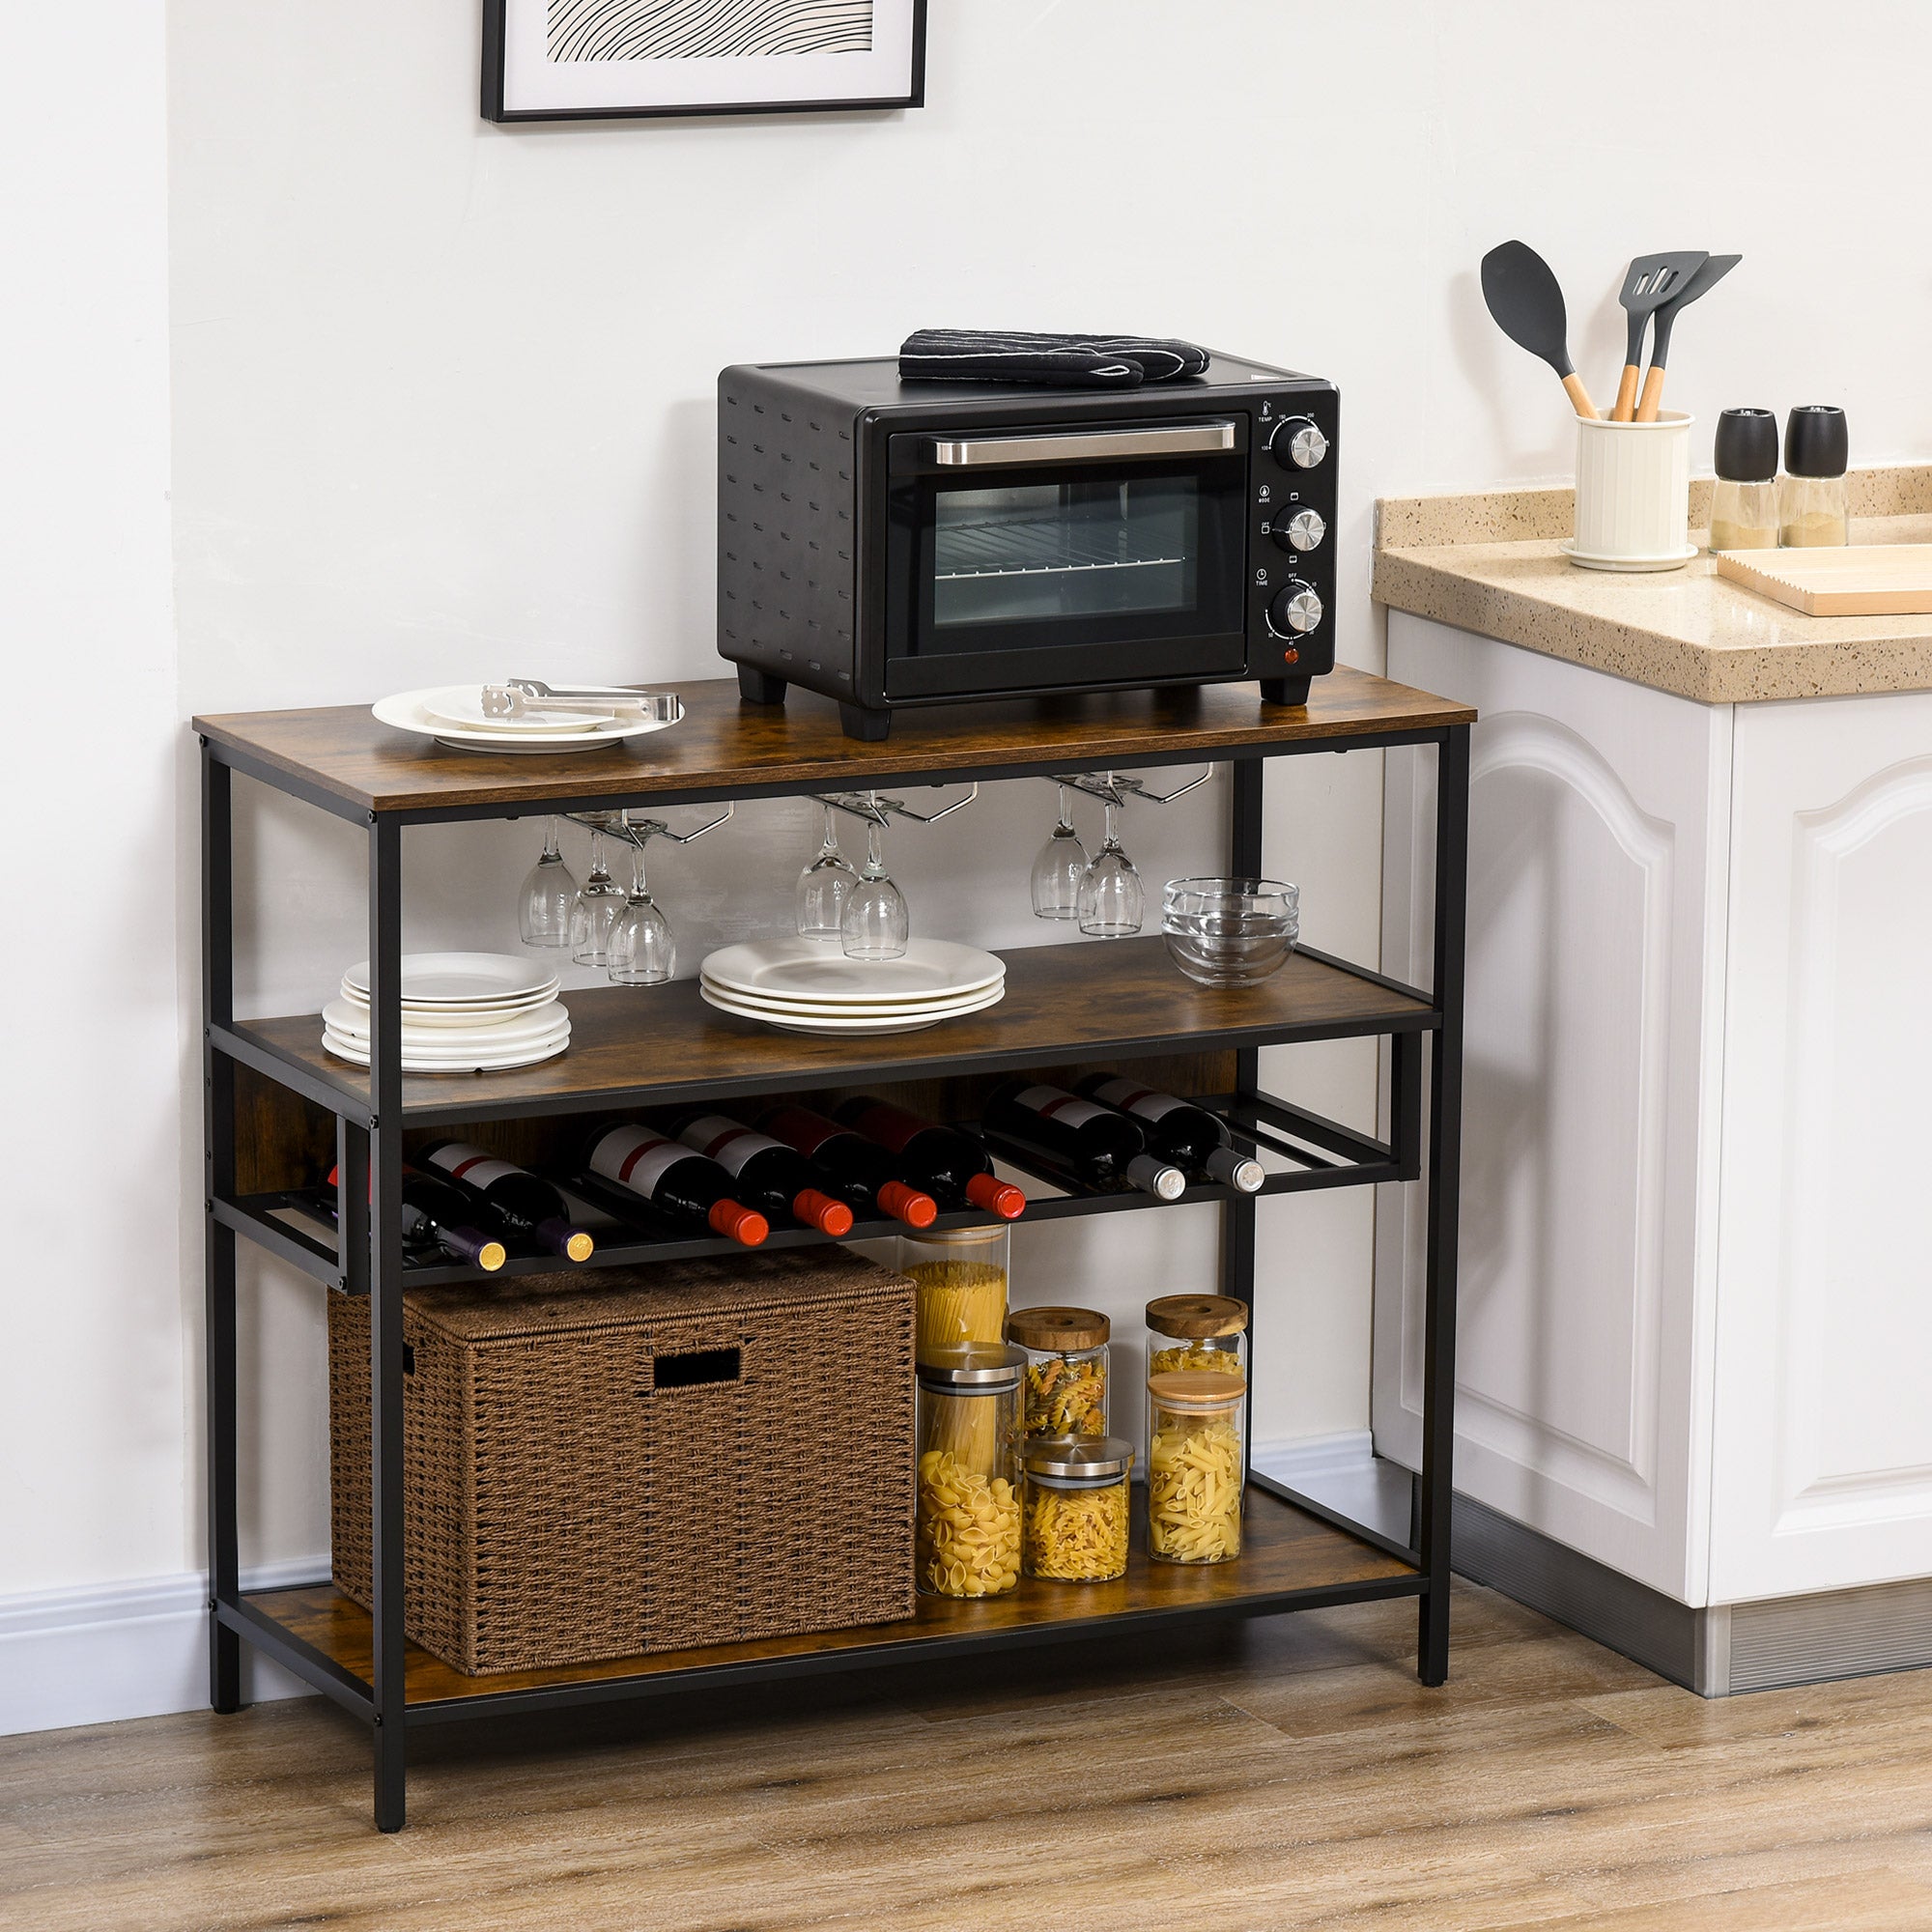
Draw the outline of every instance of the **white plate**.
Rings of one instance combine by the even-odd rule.
[[[560,986],[560,977],[549,967],[512,954],[451,952],[402,954],[401,994],[406,1005],[443,1008],[514,1005],[554,995]],[[370,961],[364,960],[346,970],[341,982],[344,995],[366,1005],[370,990]]]
[[[884,961],[854,961],[827,944],[795,938],[739,944],[713,952],[702,963],[701,976],[719,988],[770,1001],[801,1001],[844,1009],[885,1006],[898,1008],[965,996],[1003,983],[1007,964],[995,955],[963,944],[913,937],[902,958]]]
[[[723,1001],[744,1011],[804,1019],[889,1019],[929,1017],[980,1000],[988,991],[1004,992],[1004,977],[989,988],[980,988],[941,999],[856,1005],[849,1003],[835,1004],[753,995],[719,985],[700,975],[700,988],[717,993]]]
[[[427,689],[392,695],[371,707],[378,722],[461,750],[525,755],[569,753],[608,747],[673,725],[683,716],[681,704],[673,717],[632,721],[605,720],[596,728],[544,733],[540,740],[527,731],[509,734],[495,730],[466,730],[438,723],[431,710],[444,710],[461,703],[481,690],[477,685]]]
[[[699,996],[715,1009],[789,1033],[831,1037],[878,1037],[926,1029],[945,1020],[983,1009],[1005,998],[1002,985],[942,1009],[926,1009],[915,1016],[893,1018],[876,1015],[843,1018],[804,1016],[782,1017],[769,1010],[737,1004],[728,996],[701,983]]]
[[[402,1037],[406,1054],[415,1051],[430,1055],[449,1050],[506,1050],[545,1037],[569,1023],[568,1009],[559,1002],[551,1002],[500,1020],[474,1020],[458,1026],[444,1019],[424,1028],[405,1013]],[[368,1009],[341,999],[326,1004],[321,1014],[326,1028],[343,1037],[366,1046],[372,1035]]]
[[[404,1072],[425,1073],[504,1070],[544,1062],[564,1052],[570,1041],[567,1028],[556,1040],[496,1054],[477,1053],[448,1060],[425,1060],[406,1052],[402,1065]],[[340,1037],[326,1028],[322,1038],[326,1051],[357,1065],[368,1066],[370,1057],[366,1046]]]
[[[427,1047],[406,1041],[404,1049],[404,1062],[428,1065],[469,1065],[487,1061],[521,1058],[534,1051],[555,1048],[569,1039],[571,1029],[567,1025],[549,1028],[543,1034],[522,1041],[489,1043],[465,1041],[451,1047]],[[325,1042],[365,1058],[369,1052],[369,1040],[324,1027]]]
[[[1613,572],[1634,573],[1655,573],[1678,569],[1699,554],[1699,546],[1688,543],[1680,552],[1649,556],[1616,556],[1580,552],[1572,540],[1562,540],[1558,548],[1573,563],[1585,568]]]

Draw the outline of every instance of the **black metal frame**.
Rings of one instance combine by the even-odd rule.
[[[503,124],[789,113],[870,111],[920,107],[923,104],[927,0],[913,0],[913,31],[910,89],[906,96],[802,101],[783,100],[680,105],[526,110],[506,108],[503,98],[507,0],[483,0],[481,111],[485,119]]]
[[[1423,1457],[1409,1541],[1404,1542],[1251,1470],[1254,1485],[1411,1566],[1409,1574],[1365,1582],[1060,1622],[575,1683],[407,1706],[403,1578],[404,1287],[469,1276],[467,1269],[405,1269],[400,1230],[404,1110],[400,1031],[403,830],[412,824],[535,814],[548,803],[374,812],[207,739],[202,740],[206,1326],[211,1705],[222,1713],[241,1708],[240,1644],[242,1638],[371,1725],[375,1747],[375,1821],[385,1832],[404,1825],[407,1731],[413,1725],[655,1694],[677,1690],[1084,1636],[1207,1616],[1238,1617],[1375,1598],[1418,1597],[1418,1676],[1432,1686],[1447,1677],[1456,1287],[1469,735],[1463,725],[1233,748],[1232,871],[1261,872],[1264,757],[1397,746],[1434,746],[1438,758],[1434,990],[1425,994],[1340,960],[1355,976],[1430,1004],[1426,1015],[1378,1021],[1368,1032],[1387,1041],[1390,1125],[1385,1143],[1263,1093],[1259,1047],[1366,1030],[1293,1025],[1213,1037],[1236,1050],[1236,1091],[1216,1103],[1240,1135],[1297,1161],[1297,1172],[1271,1176],[1264,1194],[1423,1179],[1427,1188]],[[241,1594],[238,1550],[237,1236],[241,1234],[333,1288],[371,1296],[373,1668],[366,1683]],[[233,772],[367,826],[373,1063],[365,1100],[277,1053],[234,1020]],[[247,1065],[330,1111],[338,1120],[338,1249],[332,1253],[267,1217],[268,1203],[235,1194],[235,1065]],[[1221,1291],[1253,1307],[1258,1198],[1197,1185],[1181,1200],[1222,1204]],[[1160,1205],[1135,1194],[1037,1201],[1028,1218],[1146,1208]],[[719,1250],[723,1243],[642,1241],[599,1250],[608,1264]],[[810,786],[771,784],[651,796],[652,807],[730,797],[803,795]],[[1001,1055],[935,1056],[930,1063],[892,1065],[893,1078],[988,1069]],[[982,781],[1100,767],[1052,763],[976,768]],[[1122,1044],[1137,1054],[1201,1046],[1200,1038],[1138,1038]],[[497,1114],[571,1112],[571,1102],[553,1097]],[[1432,1053],[1427,1132],[1422,1120],[1422,1034]],[[895,784],[946,783],[958,774],[895,774]],[[1135,758],[1136,767],[1200,761],[1187,753]],[[619,809],[636,797],[570,801],[578,809]],[[624,1095],[602,1093],[583,1105],[619,1104]],[[714,1082],[690,1095],[728,1091]]]

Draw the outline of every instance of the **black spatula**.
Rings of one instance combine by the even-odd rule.
[[[1545,260],[1521,241],[1509,241],[1491,250],[1481,261],[1481,284],[1492,319],[1509,338],[1554,368],[1578,416],[1596,418],[1599,414],[1575,370],[1567,346],[1567,316],[1560,285]]]
[[[1685,282],[1680,292],[1670,297],[1656,312],[1650,366],[1646,372],[1635,419],[1643,423],[1657,420],[1662,390],[1665,365],[1673,321],[1680,311],[1702,297],[1741,261],[1741,255],[1710,255],[1702,267]]]
[[[1619,298],[1627,313],[1627,356],[1611,419],[1625,423],[1634,419],[1637,401],[1644,331],[1653,312],[1683,290],[1709,259],[1704,250],[1641,255],[1630,264]]]

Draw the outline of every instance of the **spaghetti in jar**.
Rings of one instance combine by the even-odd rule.
[[[897,1268],[912,1279],[916,1288],[917,1347],[922,1353],[932,1348],[969,1342],[997,1346],[1004,1344],[1009,1293],[1010,1233],[1005,1224],[901,1234],[898,1246]]]

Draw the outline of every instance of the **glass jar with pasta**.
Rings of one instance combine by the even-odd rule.
[[[1248,1306],[1234,1297],[1208,1294],[1178,1294],[1158,1298],[1146,1305],[1149,1376],[1182,1371],[1205,1371],[1247,1377]]]
[[[1024,1430],[1028,1435],[1106,1435],[1109,1422],[1108,1384],[1110,1320],[1105,1314],[1079,1308],[1049,1306],[1014,1310],[1007,1319],[1007,1339],[1026,1351]]]
[[[896,1264],[916,1285],[917,1348],[922,1354],[931,1348],[968,1342],[998,1346],[1004,1344],[1009,1271],[1010,1233],[1006,1224],[901,1234]]]
[[[1148,1379],[1148,1548],[1151,1559],[1179,1563],[1209,1563],[1231,1560],[1240,1554],[1244,1472],[1243,1415],[1247,1384],[1244,1377],[1211,1371],[1182,1370],[1152,1375]]]
[[[1024,1449],[1022,1571],[1029,1577],[1073,1582],[1106,1581],[1125,1575],[1129,1536],[1129,1480],[1134,1454],[1128,1442],[1117,1437],[1062,1435],[1031,1438]]]
[[[1001,1594],[1016,1587],[1021,1552],[1020,1471],[1022,1350],[1004,1344],[958,1343],[920,1349],[917,1371],[915,1555],[917,1588],[927,1595],[977,1599]]]

